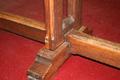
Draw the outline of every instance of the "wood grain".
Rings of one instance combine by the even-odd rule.
[[[74,28],[74,29],[78,29],[82,26],[82,22],[81,18],[82,14],[81,15],[82,11],[82,7],[81,3],[82,5],[82,0],[67,0],[68,4],[67,5],[67,14],[68,12],[67,16],[63,21],[63,26],[64,30],[63,30],[65,34],[70,31],[70,30]]]
[[[73,54],[76,54],[84,56],[90,58],[94,60],[99,61],[103,63],[105,63],[115,67],[120,68],[120,44],[118,43],[114,43],[109,41],[94,37],[84,33],[73,30],[68,36],[67,34],[67,40],[71,43],[71,47]]]
[[[46,40],[46,48],[53,50],[55,50],[58,46],[62,44],[64,40],[63,37],[62,26],[63,12],[63,0],[44,0],[45,2],[45,6],[46,20],[46,27],[47,31]]]
[[[46,30],[45,27],[45,23],[41,22],[28,18],[17,15],[11,13],[0,11],[0,18],[3,19],[12,21],[20,24],[28,26],[34,28],[42,30]]]
[[[68,0],[68,16],[73,16],[74,20],[75,20],[72,28],[77,29],[79,29],[82,25],[82,19],[81,21],[82,13],[82,0]]]
[[[22,36],[30,38],[38,41],[45,42],[45,37],[46,33],[45,24],[43,22],[39,22],[25,17],[23,17],[9,13],[5,12],[0,12],[0,22],[1,26],[0,27],[1,29],[9,31],[15,33],[19,35],[23,35]]]
[[[38,54],[36,58],[35,62],[30,68],[28,71],[29,79],[32,80],[38,79],[39,80],[50,80],[50,77],[54,75],[59,68],[66,60],[67,59],[69,58],[70,54],[68,53],[69,51],[69,44],[66,42],[64,43],[60,46],[54,51],[49,50],[45,48],[41,49]]]

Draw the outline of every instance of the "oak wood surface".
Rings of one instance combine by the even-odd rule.
[[[73,26],[72,24],[72,28],[77,29],[79,29],[82,25],[82,19],[81,21],[82,17],[81,19],[82,15],[82,0],[68,0],[68,16],[72,16],[74,19],[75,20]]]
[[[46,17],[45,15],[46,19],[46,25],[47,33],[45,43],[46,41],[46,48],[53,50],[55,50],[58,46],[62,44],[64,40],[63,38],[62,27],[63,13],[63,0],[44,0],[45,2],[44,1],[45,5],[45,9]]]
[[[0,28],[4,30],[5,30],[18,34],[32,39],[35,40],[43,42],[45,42],[45,37],[46,33],[45,24],[43,22],[39,22],[25,17],[20,16],[5,12],[0,12],[0,24],[1,24]]]
[[[0,24],[3,26],[0,26],[0,28],[17,34],[33,39],[39,41],[45,42],[45,47],[38,52],[40,53],[38,53],[34,63],[30,68],[28,71],[28,78],[31,80],[49,80],[49,79],[59,68],[64,62],[65,60],[69,58],[70,54],[67,53],[69,52],[75,54],[81,55],[100,62],[108,64],[115,67],[120,68],[120,44],[115,43],[105,40],[91,36],[83,32],[91,33],[89,30],[84,27],[80,28],[82,24],[81,19],[81,6],[82,0],[68,0],[68,16],[63,21],[63,0],[44,0],[45,10],[45,15],[46,21],[45,23],[37,21],[24,17],[5,12],[0,12]],[[79,29],[78,31],[71,29]],[[66,26],[63,26],[63,22],[64,24]],[[69,41],[67,42],[64,41]],[[65,35],[65,39],[64,37]]]
[[[66,42],[64,43],[60,46],[54,51],[49,50],[45,48],[44,48],[39,51],[34,64],[32,65],[28,71],[29,79],[31,80],[32,78],[32,80],[36,79],[41,80],[49,80],[52,75],[55,74],[55,73],[59,68],[66,60],[67,59],[68,59],[70,55],[69,52],[69,44]]]
[[[67,34],[67,39],[70,43],[71,45],[71,49],[74,55],[75,54],[76,54],[84,56],[90,58],[94,60],[100,61],[100,62],[108,64],[115,67],[120,68],[120,45],[119,43],[115,43],[105,40],[91,36],[82,32],[80,32],[73,30],[68,36]]]
[[[17,23],[31,27],[42,30],[46,30],[45,27],[45,23],[43,22],[41,22],[28,18],[17,15],[11,13],[0,11],[0,18],[3,19],[12,21]]]

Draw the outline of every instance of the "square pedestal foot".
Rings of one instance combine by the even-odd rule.
[[[31,80],[49,80],[49,79],[59,68],[66,60],[67,59],[68,59],[70,55],[69,52],[69,44],[66,42],[64,43],[54,51],[49,50],[45,48],[41,49],[37,55],[37,56],[34,63],[30,68],[27,73],[28,75],[28,79]]]

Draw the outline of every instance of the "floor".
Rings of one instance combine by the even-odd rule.
[[[0,71],[1,75],[0,76],[0,80],[27,80],[26,72],[27,70],[34,61],[36,55],[39,49],[43,47],[45,45],[44,44],[25,38],[8,32],[0,30]],[[115,42],[120,42],[120,16],[119,17],[120,11],[120,4],[119,6],[120,1],[118,0],[84,0],[83,3],[83,16],[82,14],[83,21],[83,25],[87,26],[93,29],[93,35],[102,38]],[[113,68],[109,66],[104,65],[97,62],[92,61],[79,56],[73,56],[69,58],[59,70],[54,77],[53,80],[120,80],[120,70]],[[10,12],[24,16],[41,21],[44,21],[44,12],[43,1],[41,0],[31,0],[3,0],[5,1],[0,0],[0,10]],[[6,3],[10,3],[8,4],[6,6]]]

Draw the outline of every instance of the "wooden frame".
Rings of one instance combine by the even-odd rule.
[[[68,15],[64,20],[63,17],[63,0],[44,0],[46,17],[46,21],[47,22],[43,23],[36,21],[23,17],[4,12],[0,12],[0,22],[3,22],[1,23],[7,26],[3,27],[0,27],[2,29],[10,31],[20,35],[28,37],[33,39],[39,41],[45,42],[45,46],[39,51],[34,63],[30,68],[27,73],[28,77],[28,79],[33,80],[49,80],[50,78],[64,62],[68,59],[71,54],[68,53],[70,53],[74,54],[81,55],[88,58],[113,66],[117,68],[120,68],[120,45],[119,43],[115,43],[105,40],[94,37],[90,35],[91,32],[92,31],[82,26],[81,21],[81,9],[77,9],[81,7],[82,0],[68,0]],[[12,25],[16,25],[18,27],[12,27]],[[31,35],[34,34],[35,36]]]
[[[6,30],[20,35],[24,36],[28,38],[32,38],[31,39],[43,42],[45,42],[46,29],[45,28],[45,23],[37,21],[24,17],[13,14],[12,13],[4,12],[1,11],[0,14],[0,21],[1,25],[2,25],[4,26],[0,26],[0,29]]]
[[[81,32],[79,32],[74,30],[69,34],[67,36],[67,40],[70,42],[71,46],[71,52],[72,50],[73,54],[76,54],[90,58],[94,60],[99,61],[103,63],[108,64],[112,66],[114,66],[118,68],[120,68],[120,44],[111,42],[111,41],[104,40],[93,36],[91,36],[85,33]]]

